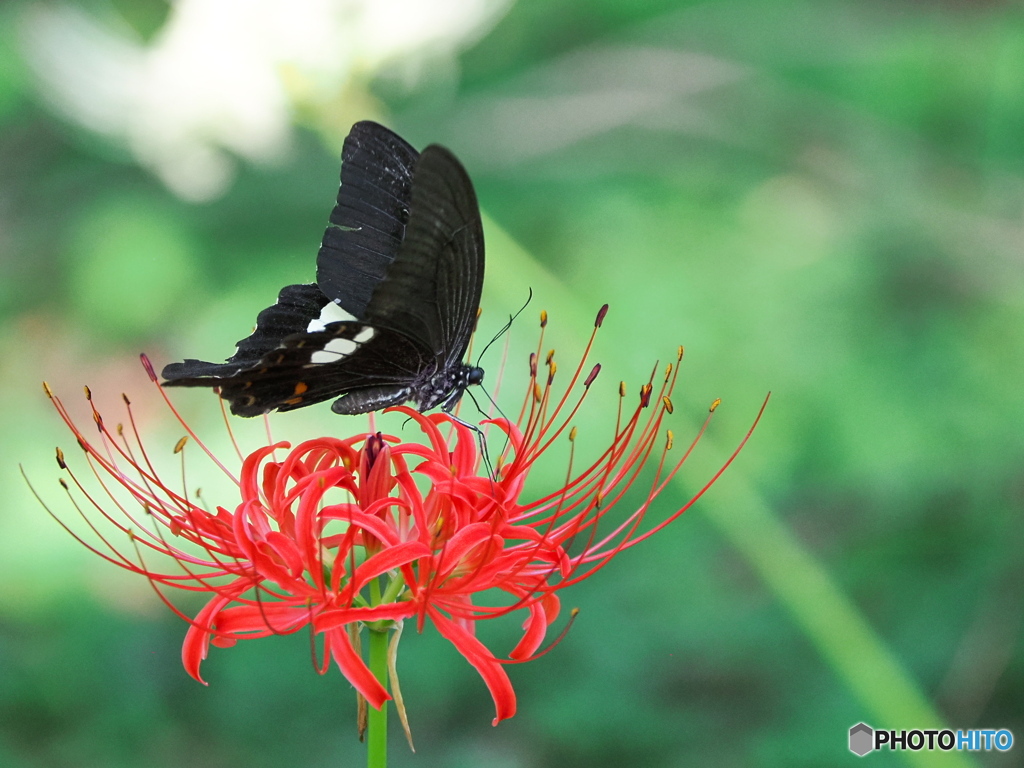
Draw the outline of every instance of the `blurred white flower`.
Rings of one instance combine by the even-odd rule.
[[[149,44],[70,5],[37,4],[30,6],[23,23],[25,55],[36,74],[42,96],[63,116],[126,145],[139,163],[155,172],[178,196],[195,201],[211,199],[225,191],[234,173],[233,155],[260,163],[279,158],[287,148],[295,106],[327,113],[346,93],[358,102],[358,91],[380,67],[401,63],[405,73],[415,75],[426,59],[449,58],[487,31],[504,12],[510,0],[190,0],[176,0],[166,23]]]

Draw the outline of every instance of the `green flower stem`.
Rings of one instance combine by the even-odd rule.
[[[387,768],[387,735],[388,705],[386,701],[379,710],[368,706],[367,737],[367,768]],[[388,689],[388,631],[368,628],[369,638],[369,666],[371,671],[384,688]],[[371,605],[378,605],[381,600],[381,593],[379,579],[373,579],[370,584]]]
[[[388,603],[395,602],[399,594],[405,585],[404,579],[400,573],[391,577],[383,596],[380,601],[382,603]]]
[[[368,707],[367,768],[387,768],[387,743],[388,705],[386,701],[380,710]],[[380,683],[387,688],[388,672],[387,665],[388,631],[369,631],[369,667]]]

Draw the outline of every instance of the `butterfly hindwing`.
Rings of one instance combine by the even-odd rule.
[[[215,364],[193,359],[167,365],[162,372],[163,377],[172,385],[183,385],[210,384],[200,379],[204,377],[228,377],[261,364],[265,356],[280,347],[286,337],[306,332],[312,320],[320,316],[329,301],[315,284],[288,285],[280,291],[277,302],[258,314],[256,328],[250,336],[236,343],[236,353],[223,364]]]
[[[254,363],[242,366],[236,361],[218,365],[192,360],[166,367],[163,374],[171,386],[217,385],[222,397],[230,403],[232,413],[242,416],[256,416],[275,409],[284,411],[328,400],[343,392],[377,388],[401,389],[427,361],[420,349],[406,338],[391,331],[375,329],[358,321],[329,323],[324,330],[309,332],[304,331],[288,335]],[[277,316],[274,305],[259,316]],[[267,329],[258,327],[251,339]]]
[[[221,396],[230,401],[232,413],[243,416],[258,415],[274,409],[285,411],[325,401],[341,394],[376,388],[405,390],[411,373],[424,364],[419,350],[400,335],[357,323],[339,323],[319,332],[290,337],[280,348],[265,358],[265,366],[241,373],[220,383]],[[335,360],[329,361],[319,355],[334,356]]]

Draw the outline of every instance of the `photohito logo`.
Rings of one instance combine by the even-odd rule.
[[[960,750],[973,751],[1007,751],[1013,746],[1013,733],[1007,729],[939,730],[934,729],[920,730],[876,730],[862,721],[849,729],[849,748],[852,753],[862,757],[873,751],[886,747],[890,750],[931,751],[937,750],[944,751]]]

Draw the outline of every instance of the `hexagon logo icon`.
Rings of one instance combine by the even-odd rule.
[[[861,722],[850,728],[849,733],[849,747],[850,751],[857,755],[862,757],[873,751],[873,729],[865,723]]]

